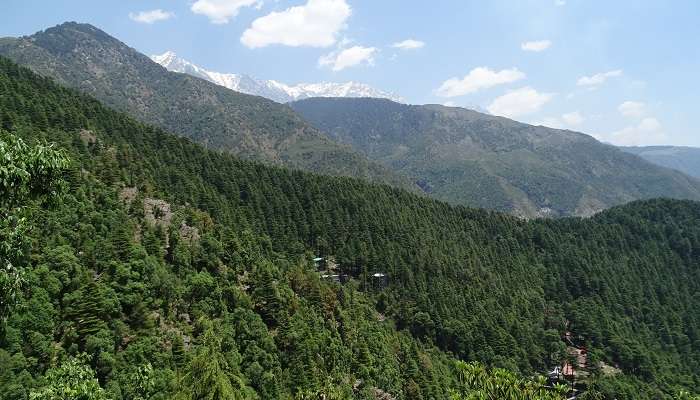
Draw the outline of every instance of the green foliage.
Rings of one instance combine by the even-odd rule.
[[[19,138],[0,129],[0,201],[0,318],[4,323],[11,309],[16,303],[23,286],[23,272],[22,263],[26,247],[27,231],[26,208],[30,202],[42,202],[55,196],[62,186],[61,176],[68,166],[68,160],[63,152],[58,151],[51,146],[42,145],[30,146]]]
[[[56,195],[60,189],[62,182],[61,178],[68,166],[68,160],[63,152],[56,150],[52,145],[40,145],[30,146],[21,139],[7,132],[0,130],[0,159],[2,163],[0,167],[0,208],[5,209],[13,209],[23,205],[30,200],[41,200]]]
[[[448,399],[451,390],[464,391],[453,363],[457,358],[530,376],[549,370],[567,353],[558,339],[569,328],[596,359],[618,368],[621,373],[609,377],[603,368],[593,364],[588,386],[604,397],[666,399],[700,384],[700,296],[700,204],[687,201],[653,200],[615,208],[588,219],[523,221],[506,215],[449,205],[391,188],[346,178],[331,178],[266,166],[215,153],[103,107],[96,102],[0,58],[0,110],[11,118],[13,133],[27,141],[52,138],[82,169],[68,177],[71,189],[54,209],[31,208],[26,293],[10,315],[0,345],[0,361],[8,361],[0,385],[16,398],[26,398],[30,388],[41,382],[53,359],[85,352],[102,387],[116,400],[143,396],[136,369],[151,363],[147,391],[154,400],[190,395],[196,379],[211,383],[193,396],[249,395],[260,398],[349,397],[369,399],[382,393],[404,399]],[[313,255],[332,255],[350,281],[341,285],[322,278],[311,262]],[[170,203],[170,214],[163,212],[157,222],[146,217],[145,205],[154,198]],[[372,279],[377,271],[389,276],[387,288]]]
[[[568,391],[568,385],[559,384],[549,387],[544,377],[534,381],[523,379],[504,369],[496,369],[490,370],[477,363],[471,363],[457,362],[456,368],[459,374],[461,386],[459,390],[454,391],[451,396],[452,400],[555,400],[564,400]]]
[[[84,357],[75,357],[67,360],[57,367],[49,369],[46,374],[46,384],[40,389],[32,391],[29,396],[29,400],[104,400],[108,399],[106,394],[95,377],[94,371],[87,365],[83,363]]]
[[[183,379],[181,397],[193,400],[248,400],[257,398],[255,391],[246,384],[245,379],[241,376],[237,365],[230,363],[231,358],[238,359],[237,354],[231,357],[222,346],[221,332],[216,332],[210,325],[203,336],[202,344],[197,349],[186,374]],[[227,351],[235,353],[235,348]]]
[[[700,396],[694,396],[689,393],[690,392],[684,391],[680,391],[673,400],[700,400]]]

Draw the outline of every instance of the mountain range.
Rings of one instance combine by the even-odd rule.
[[[526,124],[461,108],[432,105],[405,105],[382,99],[312,98],[291,103],[291,107],[318,128],[337,141],[348,144],[368,157],[398,172],[408,176],[434,197],[456,204],[473,205],[505,211],[528,217],[549,216],[590,215],[609,207],[636,199],[667,196],[681,198],[700,199],[700,182],[679,172],[657,166],[581,133]]]
[[[152,55],[151,59],[170,71],[183,73],[198,77],[239,92],[264,97],[282,103],[286,103],[316,97],[382,98],[401,103],[406,103],[400,96],[374,88],[365,84],[353,82],[335,83],[331,82],[311,83],[303,83],[295,85],[289,85],[273,80],[261,80],[245,74],[224,73],[207,70],[183,58],[177,56],[176,52],[168,51],[160,55]],[[665,167],[677,170],[696,178],[700,178],[700,149],[688,147],[670,146],[652,146],[626,147],[622,146],[620,149],[629,153],[638,155],[650,162]],[[477,106],[465,107],[483,114],[489,114],[486,110]]]
[[[369,160],[346,145],[339,144],[311,126],[288,107],[262,97],[240,93],[192,76],[168,71],[147,57],[92,25],[68,22],[23,38],[0,38],[0,54],[70,87],[74,87],[116,109],[126,112],[144,122],[158,126],[196,141],[211,149],[230,152],[242,157],[324,174],[353,176],[414,190],[415,185],[384,167]]]
[[[588,216],[615,205],[635,200],[662,196],[684,199],[700,199],[700,182],[683,174],[658,166],[580,133],[534,126],[461,108],[432,105],[406,105],[386,99],[364,98],[312,98],[281,104],[263,97],[245,94],[188,74],[173,72],[92,25],[69,22],[26,37],[0,39],[0,54],[43,75],[95,97],[109,106],[132,115],[139,120],[191,139],[211,149],[270,164],[329,175],[350,176],[426,194],[451,203],[500,210],[524,217]]]
[[[273,80],[260,80],[244,74],[226,73],[215,72],[207,70],[179,57],[173,51],[168,51],[160,55],[154,55],[150,58],[170,71],[184,73],[201,78],[233,90],[243,93],[260,96],[282,103],[313,97],[361,97],[386,98],[401,102],[401,98],[397,95],[382,91],[365,84],[355,82],[335,83],[331,82],[309,83],[303,83],[295,85],[289,85]]]

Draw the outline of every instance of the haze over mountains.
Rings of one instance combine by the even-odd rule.
[[[622,150],[639,156],[655,164],[678,170],[696,178],[700,178],[700,148],[675,146],[643,146],[639,147],[621,147]]]
[[[0,39],[0,54],[69,86],[74,87],[140,119],[192,139],[212,149],[227,151],[246,158],[324,174],[353,176],[418,192],[455,204],[474,206],[504,211],[525,217],[588,216],[612,206],[635,200],[664,196],[685,199],[700,199],[700,182],[681,173],[657,166],[579,133],[533,126],[464,109],[430,105],[421,106],[400,104],[386,99],[360,98],[312,98],[291,103],[291,107],[257,96],[247,95],[190,75],[172,72],[102,31],[88,24],[66,23],[28,37]],[[197,71],[196,67],[167,54],[160,61],[173,66]]]
[[[365,84],[355,82],[335,83],[331,82],[309,83],[303,83],[295,85],[289,85],[273,80],[260,80],[244,74],[224,73],[209,71],[179,57],[172,50],[159,55],[152,55],[152,59],[170,71],[184,73],[201,78],[233,90],[243,93],[261,96],[282,103],[313,97],[360,97],[387,98],[401,103],[402,99],[397,95],[382,91]]]

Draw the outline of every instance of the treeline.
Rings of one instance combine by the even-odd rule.
[[[662,398],[700,383],[700,305],[698,267],[700,256],[700,204],[666,200],[640,202],[610,210],[591,219],[521,221],[503,214],[448,205],[395,189],[346,178],[330,178],[256,164],[209,151],[101,106],[98,102],[57,85],[3,59],[0,63],[0,120],[3,128],[29,141],[50,140],[66,150],[75,163],[67,177],[74,189],[58,211],[37,211],[34,249],[31,272],[53,270],[65,281],[39,295],[50,308],[44,320],[36,312],[18,312],[10,318],[3,346],[7,359],[20,355],[37,363],[31,369],[17,368],[13,380],[41,376],[56,354],[33,355],[32,332],[40,332],[46,351],[58,348],[70,355],[88,351],[101,383],[119,382],[118,374],[151,359],[159,360],[160,383],[178,381],[173,352],[179,352],[177,334],[193,338],[189,346],[200,347],[207,331],[232,340],[229,364],[260,396],[266,372],[273,376],[270,390],[289,396],[316,392],[325,386],[343,388],[346,395],[376,388],[403,398],[444,398],[456,380],[453,364],[444,352],[529,376],[553,367],[566,355],[560,336],[569,329],[590,349],[589,364],[593,369],[592,388],[622,398]],[[321,282],[307,261],[313,255],[332,256],[357,279],[342,287]],[[181,206],[166,229],[144,223],[143,201],[155,197]],[[247,339],[231,331],[247,312],[259,329]],[[271,349],[264,363],[236,346],[260,340],[255,349]],[[373,291],[369,279],[374,272],[387,273],[390,283],[386,290]],[[12,318],[54,321],[37,329],[18,328]],[[199,231],[195,244],[181,238],[182,223]],[[128,205],[117,198],[122,188],[136,188],[137,196]],[[606,376],[601,362],[621,368],[622,375]],[[42,287],[53,280],[39,274],[31,286]],[[85,330],[86,314],[101,317]],[[246,359],[257,362],[259,374],[247,369]],[[40,269],[43,264],[66,259],[70,262]]]

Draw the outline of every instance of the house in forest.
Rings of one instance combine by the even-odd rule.
[[[555,383],[562,379],[563,377],[562,370],[561,366],[556,366],[553,370],[548,373],[549,382],[551,383]]]
[[[349,280],[349,276],[347,274],[323,273],[325,274],[321,274],[321,278],[332,281],[338,283],[345,283]]]
[[[318,271],[324,270],[326,267],[326,262],[324,258],[322,257],[315,257],[313,260],[315,266]]]
[[[339,271],[339,266],[332,257],[325,258],[319,257],[313,258],[313,260],[317,270],[319,272],[321,279],[329,280],[338,283],[345,283],[349,280],[349,276]]]
[[[586,370],[588,361],[588,352],[586,347],[576,344],[572,333],[568,330],[561,339],[566,343],[567,355],[566,359],[560,365],[555,367],[548,375],[550,384],[556,383],[564,380],[568,381],[573,385],[575,381],[586,377],[588,374]]]
[[[383,289],[387,287],[389,282],[389,279],[387,274],[383,272],[377,272],[371,275],[372,283],[372,287],[375,289],[379,290]]]

